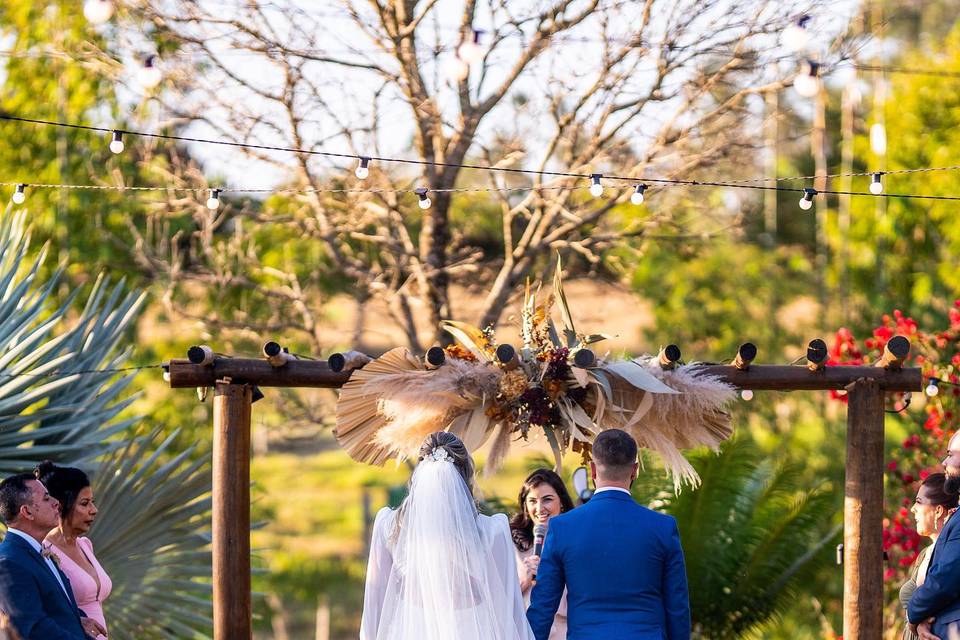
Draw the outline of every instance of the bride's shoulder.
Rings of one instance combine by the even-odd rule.
[[[505,532],[509,535],[509,521],[507,515],[502,513],[496,513],[498,514],[489,515],[479,514],[479,520],[488,531]]]
[[[390,525],[395,519],[397,511],[389,506],[385,506],[379,510],[375,518],[374,523],[374,527],[381,527]]]

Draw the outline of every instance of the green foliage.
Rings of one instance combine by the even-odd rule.
[[[806,580],[829,561],[828,546],[838,540],[839,526],[824,532],[824,516],[832,511],[833,496],[822,490],[806,488],[794,467],[765,460],[748,441],[735,439],[723,445],[719,454],[705,452],[694,455],[692,461],[704,483],[695,491],[685,491],[675,496],[663,490],[652,494],[650,485],[634,490],[640,499],[653,499],[653,505],[676,517],[684,550],[695,635],[706,640],[742,637],[756,631],[789,609],[807,585]]]

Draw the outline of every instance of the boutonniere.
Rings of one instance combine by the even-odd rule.
[[[44,548],[41,553],[43,558],[51,560],[58,569],[60,568],[60,560],[59,556],[54,553],[50,548]]]

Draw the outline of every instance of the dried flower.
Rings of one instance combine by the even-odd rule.
[[[448,357],[474,362],[478,361],[477,357],[467,349],[459,344],[452,344],[444,348],[445,352]]]
[[[501,377],[499,385],[499,394],[504,399],[512,402],[518,399],[522,395],[529,385],[526,377],[522,370],[516,369],[507,372]]]

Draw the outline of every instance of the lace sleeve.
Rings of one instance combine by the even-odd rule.
[[[383,608],[385,596],[393,565],[392,556],[387,546],[390,525],[393,521],[393,511],[385,506],[377,515],[374,524],[367,570],[363,609],[359,640],[374,640],[378,634],[378,629]]]

